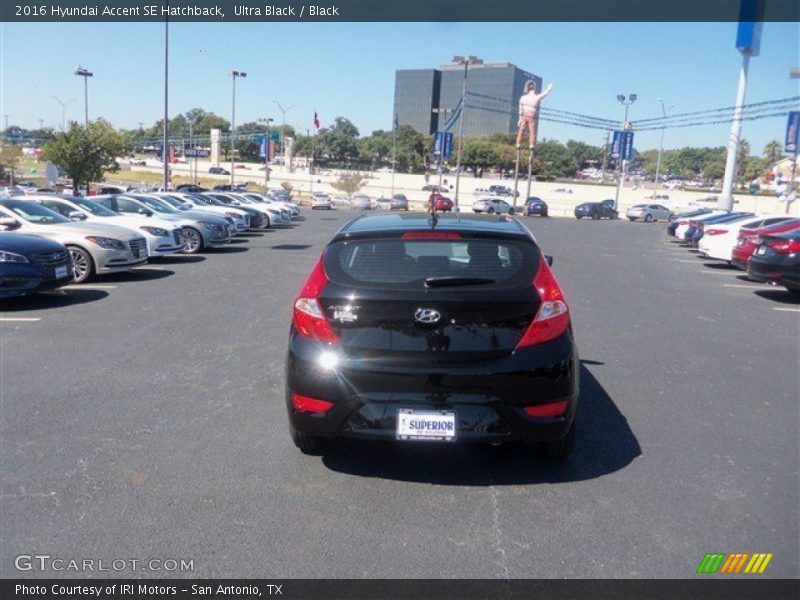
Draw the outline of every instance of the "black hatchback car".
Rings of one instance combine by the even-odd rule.
[[[577,205],[574,210],[574,216],[578,219],[588,217],[595,220],[603,218],[614,219],[618,219],[618,214],[614,207],[614,199],[607,199],[600,202],[588,202]]]
[[[30,295],[49,290],[71,283],[74,279],[73,263],[69,252],[61,243],[40,236],[14,233],[0,233],[0,299]]]
[[[800,295],[800,228],[785,233],[765,236],[759,238],[759,245],[749,259],[747,271],[749,277],[757,281],[767,282],[786,287],[793,295]]]
[[[293,440],[304,453],[323,451],[326,441],[346,437],[412,443],[418,441],[445,443],[522,441],[533,444],[549,457],[564,457],[572,450],[578,394],[578,358],[566,299],[535,239],[518,221],[501,216],[445,215],[435,221],[422,214],[395,214],[359,217],[344,226],[324,249],[295,302],[286,365],[286,401]]]

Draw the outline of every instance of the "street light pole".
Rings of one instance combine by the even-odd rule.
[[[466,105],[466,97],[468,69],[470,65],[477,65],[484,62],[473,55],[467,56],[454,56],[453,63],[464,66],[464,77],[462,86],[461,109],[459,120],[459,142],[457,152],[457,166],[454,204],[457,212],[459,208],[459,194],[460,184],[461,162],[463,142],[463,125],[465,117]]]
[[[264,160],[265,174],[264,185],[266,194],[268,190],[269,180],[269,158],[270,138],[269,140],[270,132],[270,124],[275,120],[271,118],[267,118],[265,119],[259,119],[259,122],[266,124],[266,130],[264,146],[264,151],[265,155]]]
[[[74,73],[76,76],[80,76],[84,78],[85,114],[85,126],[88,127],[89,120],[88,113],[88,78],[93,77],[93,73],[82,67],[78,66]]]
[[[234,188],[235,172],[235,111],[236,89],[236,81],[237,77],[246,78],[247,74],[244,72],[235,70],[231,71],[232,81],[232,109],[231,132],[231,171],[230,176],[231,188]]]
[[[660,172],[662,160],[664,137],[665,125],[661,130],[659,153],[658,152],[657,165],[655,179],[655,189],[657,192],[660,176]],[[663,99],[659,98],[658,101],[660,102],[664,119],[666,119],[667,115],[666,108]],[[654,190],[654,196],[656,193]],[[672,108],[672,105],[669,107]]]
[[[169,34],[168,19],[165,19],[165,23],[164,40],[165,44],[164,51],[164,116],[163,139],[162,153],[163,165],[163,188],[164,192],[168,192],[170,176],[169,173],[170,169],[169,162],[168,137],[169,133],[168,100],[169,40]]]
[[[396,112],[393,119],[393,144],[392,165],[391,188],[391,197],[395,196],[394,195],[395,183],[396,159],[396,134],[398,117]]]
[[[51,96],[54,99],[61,105],[62,111],[62,132],[66,132],[66,105],[70,103],[70,102],[74,102],[74,99],[70,99],[63,102],[59,97]]]
[[[736,177],[737,159],[737,154],[742,126],[743,106],[745,99],[749,62],[751,54],[743,51],[743,58],[739,80],[735,107],[727,151],[725,170],[722,189],[718,199],[718,208],[729,211],[733,209],[733,191]]]
[[[439,190],[441,193],[443,173],[443,153],[445,144],[444,141],[445,130],[437,124],[437,131],[442,131],[442,138],[437,159],[439,179]],[[443,115],[439,118],[444,120],[442,125],[446,125],[447,121],[447,115],[452,112],[452,109],[442,108],[436,108],[431,111],[438,115]]]
[[[296,107],[296,105],[291,105],[285,108],[276,100],[274,102],[278,107],[282,114],[282,127],[280,135],[281,152],[285,152],[284,143],[284,132],[286,124],[286,113],[291,109]]]
[[[624,148],[621,143],[619,160],[620,164],[620,173],[619,180],[615,195],[614,210],[618,212],[619,210],[619,196],[624,183],[627,161],[623,158],[624,154]],[[628,114],[630,106],[637,98],[637,94],[631,94],[626,98],[624,94],[617,95],[618,101],[625,106],[624,118],[622,125],[622,132],[628,130]]]

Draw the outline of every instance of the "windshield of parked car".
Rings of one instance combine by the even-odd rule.
[[[117,213],[96,202],[82,198],[75,197],[69,199],[71,202],[95,216],[102,217],[114,217],[119,216]]]
[[[176,214],[179,212],[168,204],[154,197],[148,196],[136,196],[135,199],[144,204],[153,211],[163,213]]]
[[[26,221],[36,224],[71,223],[70,220],[55,212],[39,204],[33,202],[17,200],[3,200],[0,204],[12,212]]]

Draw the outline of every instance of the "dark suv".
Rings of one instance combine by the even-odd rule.
[[[578,393],[578,359],[567,303],[544,255],[528,230],[513,218],[448,214],[434,220],[423,214],[363,216],[345,225],[325,248],[295,302],[286,365],[286,401],[293,440],[302,451],[312,453],[324,450],[326,441],[344,437],[412,443],[416,441],[498,443],[516,441],[534,444],[549,457],[564,457],[572,450]]]
[[[588,217],[595,220],[603,218],[614,219],[618,219],[618,214],[614,207],[614,199],[607,199],[600,202],[588,202],[577,205],[574,210],[574,214],[577,219]]]

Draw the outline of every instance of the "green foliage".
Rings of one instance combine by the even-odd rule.
[[[767,143],[764,149],[764,156],[768,161],[770,165],[777,163],[782,157],[783,153],[783,147],[779,140],[772,140]]]
[[[107,171],[114,172],[118,170],[118,165],[115,159],[126,151],[125,138],[113,129],[109,123],[100,119],[90,124],[88,128],[72,123],[69,130],[63,133],[57,133],[52,140],[43,147],[43,157],[52,162],[66,172],[73,182],[73,193],[77,193],[79,184],[104,180],[104,175]]]
[[[357,160],[359,156],[358,153],[357,140],[359,136],[359,130],[347,119],[343,117],[337,117],[331,127],[321,130],[318,135],[318,144],[321,150],[330,160],[341,163],[347,161]]]
[[[22,157],[23,154],[22,149],[18,146],[10,143],[2,142],[0,145],[0,178],[5,179],[7,171],[13,174],[15,166]]]
[[[333,188],[347,194],[350,197],[365,185],[366,181],[360,173],[352,172],[347,172],[339,175],[337,179],[331,184]]]

